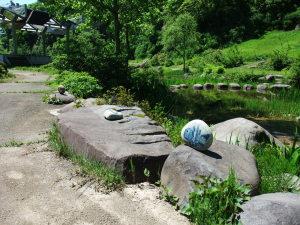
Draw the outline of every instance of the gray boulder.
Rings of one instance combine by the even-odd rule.
[[[243,86],[243,90],[246,91],[253,91],[254,90],[254,86],[250,84],[246,84]]]
[[[252,121],[248,120],[244,118],[235,118],[212,126],[213,134],[215,135],[215,139],[246,148],[251,148],[261,143],[269,142],[277,145],[282,147],[283,145],[279,140],[274,137],[265,129],[259,125]]]
[[[228,84],[224,83],[218,83],[217,85],[217,89],[220,90],[228,90],[229,86]]]
[[[300,225],[300,194],[284,193],[273,193],[271,194],[266,194],[254,197],[250,201],[245,203],[242,207],[243,211],[240,215],[241,219],[241,223],[244,225]]]
[[[210,83],[205,83],[204,86],[204,90],[213,90],[214,88],[214,84]]]
[[[53,101],[54,100],[58,101],[63,104],[68,104],[74,102],[76,100],[75,96],[74,96],[71,94],[67,92],[66,92],[63,94],[57,93],[50,95],[50,97]]]
[[[260,84],[258,85],[257,86],[257,92],[259,93],[263,93],[263,94],[267,92],[269,88],[268,84]]]
[[[194,86],[193,84],[193,90],[197,91],[202,90],[203,90],[203,85],[199,84],[195,84]]]
[[[105,120],[106,119],[112,121],[120,120],[124,118],[122,113],[117,111],[113,109],[107,109],[104,113]]]
[[[199,152],[190,147],[183,145],[176,148],[168,157],[163,167],[161,178],[162,185],[170,189],[171,193],[180,198],[179,205],[184,206],[188,201],[188,194],[193,191],[194,187],[193,179],[201,182],[201,178],[198,176],[210,176],[223,179],[227,178],[231,167],[235,170],[239,181],[243,184],[247,184],[251,185],[253,193],[256,193],[259,183],[259,175],[257,170],[255,157],[248,151],[240,147],[232,145],[219,141],[215,141],[209,149],[205,152]]]
[[[241,90],[241,86],[239,84],[235,83],[230,83],[229,85],[229,89],[233,91],[237,91]]]
[[[282,75],[275,75],[271,74],[266,76],[266,80],[269,82],[273,82],[277,79],[282,79],[285,77]]]
[[[271,86],[270,89],[272,91],[285,91],[290,89],[291,87],[290,85],[284,84],[275,84]]]
[[[66,90],[64,86],[60,85],[58,88],[58,92],[63,95],[64,93],[65,95]]]
[[[134,107],[127,107],[105,105],[101,106],[95,106],[68,111],[58,115],[58,126],[61,134],[64,140],[74,151],[91,159],[99,161],[108,166],[117,169],[124,175],[128,182],[140,182],[148,180],[153,181],[157,180],[161,169],[167,157],[172,150],[172,145],[163,128],[159,126],[144,114],[140,108]],[[109,121],[104,118],[103,113],[109,109],[114,109],[120,112],[124,115],[124,119],[116,121]],[[150,178],[145,177],[144,172],[145,168],[150,171]]]
[[[183,89],[187,89],[188,87],[188,85],[186,84],[180,84],[180,88]]]

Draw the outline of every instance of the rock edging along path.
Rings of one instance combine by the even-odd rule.
[[[161,170],[166,159],[172,150],[172,145],[170,140],[163,128],[159,126],[142,112],[140,108],[136,107],[128,107],[104,105],[102,106],[94,106],[86,108],[82,108],[63,113],[58,116],[58,126],[64,140],[73,150],[90,158],[101,162],[111,167],[118,169],[125,177],[128,182],[141,182],[146,180],[157,181]],[[115,121],[109,121],[104,118],[104,112],[109,109],[113,109],[124,114],[124,119]],[[146,177],[144,173],[145,169],[149,170],[151,177]]]

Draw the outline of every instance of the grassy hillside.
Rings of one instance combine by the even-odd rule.
[[[254,60],[267,57],[273,54],[274,50],[287,51],[289,56],[295,58],[300,56],[300,31],[287,31],[289,32],[281,31],[273,31],[266,34],[260,38],[247,41],[237,45],[239,50],[246,60]],[[231,48],[228,48],[223,51],[227,51]]]

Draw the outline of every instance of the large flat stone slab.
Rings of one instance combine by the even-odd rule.
[[[58,124],[61,134],[65,141],[73,150],[90,158],[101,162],[113,168],[120,170],[129,182],[138,182],[150,179],[153,180],[158,179],[164,162],[169,154],[172,150],[172,146],[170,141],[163,128],[159,126],[145,115],[139,108],[135,107],[131,108],[105,105],[103,106],[95,106],[73,110],[58,115]],[[108,109],[114,109],[123,113],[124,119],[117,121],[109,121],[104,118],[104,112]],[[145,177],[144,172],[145,168],[150,171],[150,178]]]
[[[300,225],[300,194],[284,193],[273,193],[271,194],[266,194],[255,197],[248,202],[245,203],[242,207],[243,211],[241,214],[241,220],[242,224],[247,225]]]
[[[10,70],[10,73],[14,74],[17,77],[13,80],[16,82],[34,83],[42,83],[47,81],[51,78],[50,77],[48,74],[40,72],[23,71],[17,70]]]
[[[180,198],[179,205],[184,206],[188,201],[189,193],[194,190],[194,180],[197,180],[201,182],[201,176],[207,177],[211,176],[217,178],[224,179],[228,177],[231,168],[234,170],[240,183],[250,185],[254,194],[257,191],[260,179],[256,165],[255,157],[248,151],[240,147],[232,145],[219,141],[214,141],[213,145],[205,152],[199,152],[185,145],[182,145],[178,147],[170,154],[165,163],[162,171],[161,178],[162,185],[170,189],[171,193]]]

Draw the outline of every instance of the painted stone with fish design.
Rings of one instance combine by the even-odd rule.
[[[205,151],[212,145],[213,141],[213,136],[211,128],[203,121],[201,120],[194,120],[185,125],[181,132],[181,136],[184,142],[189,146],[199,151]]]

